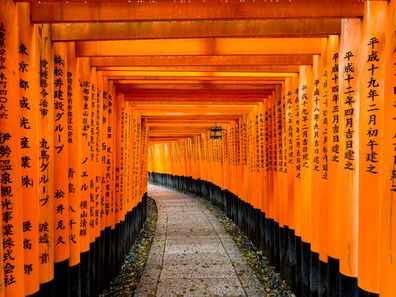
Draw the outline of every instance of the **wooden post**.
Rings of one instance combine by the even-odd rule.
[[[89,170],[90,166],[89,155],[89,102],[91,86],[90,80],[90,68],[88,58],[77,58],[77,64],[79,75],[80,100],[76,101],[80,103],[79,110],[79,121],[80,125],[79,129],[81,143],[80,144],[80,152],[79,156],[80,168],[79,176],[81,185],[79,190],[81,202],[80,205],[80,252],[83,253],[89,251],[90,236],[89,217],[89,202],[90,196],[89,185],[90,181]]]
[[[1,114],[0,121],[1,133],[0,142],[1,152],[0,156],[1,164],[1,176],[2,220],[2,234],[1,238],[3,243],[1,248],[2,254],[1,287],[0,291],[1,295],[16,296],[22,296],[25,294],[24,283],[24,255],[23,242],[24,238],[22,226],[23,224],[23,206],[20,159],[21,160],[21,128],[24,128],[26,121],[21,121],[19,101],[14,99],[20,97],[20,86],[25,86],[20,84],[20,78],[18,69],[19,63],[18,17],[16,7],[13,2],[6,2],[2,1],[0,8],[1,52],[0,84],[1,96],[0,94]]]
[[[68,183],[69,207],[69,220],[70,232],[69,237],[70,251],[69,266],[72,267],[80,263],[80,205],[81,201],[79,193],[81,186],[79,175],[80,171],[80,138],[81,136],[78,130],[81,126],[79,115],[80,99],[79,74],[77,71],[77,59],[74,53],[75,47],[74,43],[68,43],[67,56],[67,120],[68,118],[67,127],[68,150],[69,154]]]
[[[293,97],[292,99],[293,89],[292,82],[293,78],[290,77],[285,79],[285,126],[286,136],[285,134],[287,151],[285,157],[287,176],[287,226],[291,229],[295,229],[295,223],[294,216],[295,218],[294,201],[294,186],[295,174],[294,157],[295,151],[294,134],[295,132],[293,128]]]
[[[386,20],[387,1],[366,1],[363,22],[360,49],[360,114],[359,127],[360,135],[359,142],[361,158],[359,164],[359,208],[358,263],[358,284],[362,290],[372,293],[379,293],[380,252],[381,232],[380,228],[382,199],[374,199],[382,192],[383,166],[384,105],[385,59],[385,31],[384,20]]]
[[[339,291],[339,260],[340,256],[338,243],[338,239],[340,232],[340,224],[338,218],[339,202],[338,189],[340,185],[339,178],[340,163],[339,132],[340,127],[339,82],[339,39],[338,35],[333,35],[328,37],[327,65],[328,85],[327,100],[328,130],[327,161],[324,166],[327,166],[323,173],[328,181],[328,195],[329,199],[328,210],[328,245],[329,267],[329,290],[330,296],[337,296]]]
[[[38,198],[39,189],[38,184],[39,181],[37,159],[38,161],[38,131],[37,127],[39,83],[39,61],[37,41],[38,37],[36,31],[29,21],[29,5],[25,3],[17,3],[20,30],[19,31],[19,41],[18,48],[24,50],[19,50],[19,73],[20,85],[19,94],[20,120],[26,123],[20,127],[21,142],[20,146],[21,150],[21,158],[17,165],[21,167],[21,173],[23,204],[23,214],[24,256],[25,294],[29,295],[39,291],[39,283],[38,218],[39,199]]]
[[[37,27],[39,39],[40,65],[40,98],[38,119],[39,143],[39,240],[40,281],[40,283],[44,284],[52,280],[54,276],[54,247],[55,239],[53,234],[55,230],[54,219],[54,153],[55,149],[54,144],[54,116],[53,87],[52,83],[53,75],[52,47],[49,41],[50,29],[50,25],[43,25]]]
[[[359,75],[360,71],[358,62],[360,45],[360,20],[356,19],[342,20],[339,55],[339,93],[340,115],[339,141],[340,145],[340,181],[343,181],[338,193],[339,197],[338,203],[339,207],[338,218],[340,225],[339,248],[341,280],[341,292],[342,296],[356,296],[357,261],[358,235],[358,223],[357,219],[358,213],[359,181],[359,109]]]
[[[382,189],[382,217],[381,230],[382,234],[381,249],[380,293],[382,297],[390,297],[396,295],[396,284],[393,279],[396,274],[396,234],[395,230],[396,220],[394,213],[396,205],[396,201],[394,195],[396,191],[396,154],[395,156],[396,148],[395,138],[396,132],[396,79],[396,1],[391,1],[388,5],[388,12],[387,12],[385,56],[384,65],[386,65],[384,115],[384,141],[383,154],[384,158],[383,173],[384,173]]]
[[[67,105],[65,104],[67,92],[67,45],[64,43],[55,43],[53,47],[53,62],[54,88],[53,92],[54,108],[54,196],[55,218],[55,231],[54,235],[55,245],[55,263],[61,262],[69,258],[69,233],[70,229],[69,220],[70,220],[68,211],[69,207],[68,174],[69,167],[68,158],[67,131]]]
[[[294,170],[295,174],[293,178],[294,180],[293,194],[295,207],[294,210],[295,221],[294,228],[296,236],[301,237],[302,224],[301,209],[301,166],[302,156],[301,123],[301,119],[299,93],[299,76],[295,75],[292,79],[292,91],[291,98],[293,106],[292,114],[293,120],[292,127],[293,125],[293,144],[294,152],[293,156]]]

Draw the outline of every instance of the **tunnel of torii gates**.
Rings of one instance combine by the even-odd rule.
[[[117,273],[146,217],[147,185],[148,176],[153,181],[205,196],[227,213],[265,254],[298,296],[396,296],[396,173],[396,126],[395,1],[315,1],[309,0],[247,1],[194,0],[184,1],[41,1],[19,2],[0,0],[0,144],[2,228],[0,296],[97,296]],[[221,139],[210,139],[208,129],[218,123],[223,129]]]

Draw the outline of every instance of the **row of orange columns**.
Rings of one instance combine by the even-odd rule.
[[[339,271],[344,278],[340,286],[346,286],[357,280],[357,286],[364,292],[386,296],[396,296],[395,229],[394,202],[395,184],[395,137],[396,133],[395,116],[395,67],[396,63],[395,44],[396,21],[394,1],[366,1],[364,18],[342,20],[341,36],[329,36],[323,43],[321,55],[314,55],[312,66],[302,65],[298,74],[286,78],[281,90],[275,91],[272,98],[256,104],[250,113],[239,120],[226,125],[222,140],[212,140],[207,133],[191,139],[169,143],[152,145],[149,149],[149,171],[159,173],[190,177],[207,181],[233,193],[283,226],[293,229],[324,264],[331,258],[339,261]],[[318,275],[304,275],[312,285],[319,279]]]
[[[0,263],[0,296],[24,296],[36,293],[41,285],[54,281],[54,264],[66,261],[70,267],[80,264],[80,254],[90,250],[90,245],[97,240],[105,228],[114,229],[141,200],[146,191],[146,158],[147,128],[139,113],[123,100],[123,96],[116,93],[113,85],[98,71],[89,65],[89,58],[76,58],[74,43],[51,43],[50,25],[31,25],[29,19],[29,4],[0,1],[0,146],[2,217],[2,239]]]

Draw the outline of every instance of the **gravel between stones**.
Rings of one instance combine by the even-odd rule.
[[[216,217],[226,231],[230,234],[238,248],[245,257],[248,263],[254,272],[257,278],[263,285],[268,296],[279,297],[295,297],[285,282],[270,264],[266,258],[240,230],[238,226],[230,219],[218,208],[202,197],[193,195],[193,197],[208,208]],[[133,296],[144,270],[145,265],[147,261],[155,231],[158,217],[157,208],[154,200],[148,197],[148,218],[126,258],[119,275],[110,285],[110,288],[106,290],[100,296],[104,297],[111,296],[120,297],[129,296]]]
[[[230,219],[225,214],[225,213],[215,206],[209,201],[202,197],[193,195],[193,197],[208,208],[215,216],[224,228],[230,235],[252,269],[254,273],[265,289],[267,296],[280,297],[295,297],[295,296],[285,282],[270,264],[267,259],[240,230],[238,226]]]
[[[157,223],[158,213],[156,203],[152,198],[148,197],[147,219],[138,235],[138,236],[130,251],[126,257],[119,274],[113,282],[111,282],[110,287],[99,296],[103,297],[110,297],[108,296],[120,297],[133,296],[144,270],[153,240]]]

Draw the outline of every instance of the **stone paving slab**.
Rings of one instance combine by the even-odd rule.
[[[176,264],[182,265],[194,264],[201,265],[199,264],[210,265],[217,265],[228,262],[228,255],[225,253],[198,253],[196,254],[165,254],[163,260],[165,265],[178,265]]]
[[[195,234],[191,235],[192,234],[189,234],[185,235],[172,235],[168,236],[167,241],[168,245],[176,245],[181,243],[188,244],[201,244],[199,243],[208,244],[215,244],[219,243],[219,238],[216,236],[211,234],[209,235],[204,234],[204,235]]]
[[[184,254],[211,253],[221,253],[221,252],[225,253],[225,251],[223,246],[220,241],[219,243],[211,244],[207,244],[203,243],[197,244],[183,244],[171,245],[167,244],[165,248],[165,253],[172,254]]]
[[[198,264],[200,265],[195,264],[177,265],[164,265],[161,274],[161,278],[167,279],[168,278],[199,279],[206,279],[219,278],[220,275],[223,278],[237,278],[235,271],[231,263],[225,264],[226,263],[208,265],[204,264]]]
[[[155,235],[143,276],[136,291],[134,296],[266,296],[265,291],[233,241],[210,211],[203,205],[192,197],[164,187],[149,185],[149,196],[156,200],[158,211],[158,221]]]
[[[190,279],[186,280],[182,279],[161,280],[158,286],[157,296],[169,297],[182,296],[246,296],[243,288],[238,284],[237,279],[217,278],[219,279]]]

